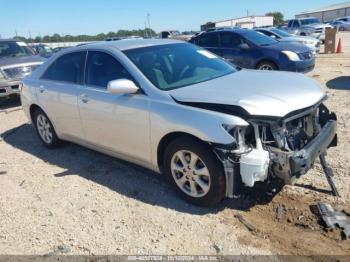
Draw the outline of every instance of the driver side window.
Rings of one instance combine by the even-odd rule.
[[[97,51],[88,51],[88,57],[86,65],[85,82],[86,86],[91,86],[103,89],[107,89],[108,82],[113,81],[111,80],[126,79],[133,80],[132,76],[128,72],[112,55],[103,52]]]

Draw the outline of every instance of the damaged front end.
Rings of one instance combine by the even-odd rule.
[[[247,127],[238,127],[222,126],[235,138],[236,144],[227,146],[214,145],[214,150],[223,163],[226,172],[227,196],[232,198],[239,187],[239,183],[243,183],[246,187],[253,187],[258,180],[262,182],[269,179],[278,178],[282,179],[287,184],[292,184],[298,178],[307,172],[313,165],[316,159],[324,154],[329,147],[333,147],[337,145],[337,122],[336,115],[328,110],[321,100],[319,103],[309,108],[300,110],[293,112],[282,118],[257,117],[251,116],[245,118],[251,125]],[[239,172],[240,176],[235,175]]]

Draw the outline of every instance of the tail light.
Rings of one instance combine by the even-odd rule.
[[[19,87],[19,91],[21,94],[24,90],[24,86],[23,82],[20,82]]]

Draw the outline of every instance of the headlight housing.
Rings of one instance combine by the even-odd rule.
[[[283,54],[287,56],[287,58],[291,61],[299,61],[301,60],[298,54],[292,51],[284,50],[286,51],[282,51]]]
[[[250,151],[251,149],[246,143],[246,136],[247,128],[251,127],[249,126],[241,126],[226,124],[222,124],[222,127],[233,137],[235,141],[233,144],[232,151],[230,152],[233,152],[237,154],[244,154]]]

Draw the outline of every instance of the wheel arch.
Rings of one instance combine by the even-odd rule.
[[[167,145],[172,141],[180,137],[189,138],[193,139],[209,146],[209,143],[205,141],[204,141],[198,137],[188,133],[184,132],[171,132],[162,137],[162,138],[159,143],[157,149],[157,164],[159,169],[162,174],[164,170],[163,162],[164,158],[163,158]]]
[[[268,62],[274,64],[279,71],[279,67],[278,64],[274,59],[270,58],[263,58],[259,60],[258,60],[255,65],[255,69],[257,69],[260,64],[264,62]]]
[[[58,135],[57,131],[58,133],[57,127],[53,120],[52,119],[47,113],[44,109],[37,104],[32,104],[32,106],[31,104],[29,108],[30,118],[31,120],[33,125],[35,125],[34,118],[33,120],[34,114],[34,112],[39,109],[40,110],[42,110],[46,115],[48,117],[54,128],[56,133],[57,133],[57,136]]]
[[[41,107],[36,104],[32,104],[29,109],[30,115],[31,120],[34,125],[34,118],[33,120],[34,114],[34,112],[39,109],[43,111],[44,112],[45,112]]]

